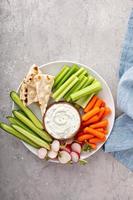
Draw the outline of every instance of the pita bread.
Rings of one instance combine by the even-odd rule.
[[[42,75],[36,75],[35,78],[36,82],[36,86],[37,96],[41,111],[42,115],[45,113],[46,109],[51,93],[52,87],[54,83],[54,76],[49,75],[45,74],[40,74]]]
[[[38,101],[37,96],[36,86],[35,77],[37,75],[41,75],[42,73],[37,65],[34,64],[31,68],[26,76],[23,81],[21,85],[20,92],[20,98],[23,102],[25,105],[29,105],[34,102],[37,102]]]
[[[54,76],[49,75],[45,74],[43,74],[37,65],[33,65],[29,71],[27,75],[24,79],[21,85],[20,92],[20,99],[23,101],[24,105],[28,105],[27,106],[35,102],[38,102],[41,110],[42,115],[44,114],[50,97],[53,84],[54,84]]]

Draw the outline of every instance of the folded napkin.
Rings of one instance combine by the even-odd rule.
[[[109,138],[105,144],[104,149],[105,152],[111,152],[115,158],[125,165],[128,168],[133,171],[133,9],[132,11],[129,19],[128,26],[128,30],[126,36],[122,53],[120,62],[119,77],[120,79],[118,87],[117,100],[118,107],[125,113],[121,115],[121,116],[116,119],[112,132]]]

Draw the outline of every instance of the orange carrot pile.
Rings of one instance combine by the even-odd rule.
[[[108,119],[106,118],[110,113],[111,115],[111,110],[110,108],[106,106],[106,104],[103,99],[102,99],[95,95],[88,104],[84,110],[84,114],[82,116],[82,121],[81,128],[79,133],[77,133],[76,138],[77,141],[82,144],[88,144],[91,148],[92,149],[96,149],[98,143],[105,142],[106,140],[106,135],[108,132],[108,128],[107,130],[108,124]]]

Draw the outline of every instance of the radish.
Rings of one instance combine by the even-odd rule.
[[[60,148],[60,142],[58,140],[54,140],[51,145],[52,152],[53,151],[58,152]]]
[[[78,162],[80,157],[79,154],[73,151],[72,151],[70,155],[71,155],[71,158],[73,162]]]
[[[59,152],[58,159],[60,163],[65,164],[67,163],[71,160],[71,156],[70,155],[67,151],[63,150],[64,151]]]
[[[47,154],[47,150],[44,148],[40,148],[38,151],[38,156],[40,159],[44,159],[45,158]]]
[[[71,149],[75,152],[76,152],[80,154],[81,152],[81,145],[77,143],[73,143],[71,146]]]
[[[71,151],[71,145],[67,144],[69,145],[63,146],[62,145],[61,150],[67,151],[69,154]]]
[[[58,153],[59,152],[56,152],[52,150],[51,149],[48,153],[48,157],[52,159],[56,158]]]

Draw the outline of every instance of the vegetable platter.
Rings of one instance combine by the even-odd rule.
[[[10,96],[13,101],[12,112],[11,116],[7,116],[8,123],[0,122],[0,127],[8,133],[20,139],[29,150],[41,159],[47,160],[64,164],[72,163],[71,164],[77,163],[86,164],[86,159],[95,153],[101,148],[108,138],[113,126],[115,115],[114,101],[110,90],[104,79],[95,71],[90,67],[82,64],[69,61],[56,61],[41,66],[33,65],[28,72],[18,88],[17,92],[11,91]]]

